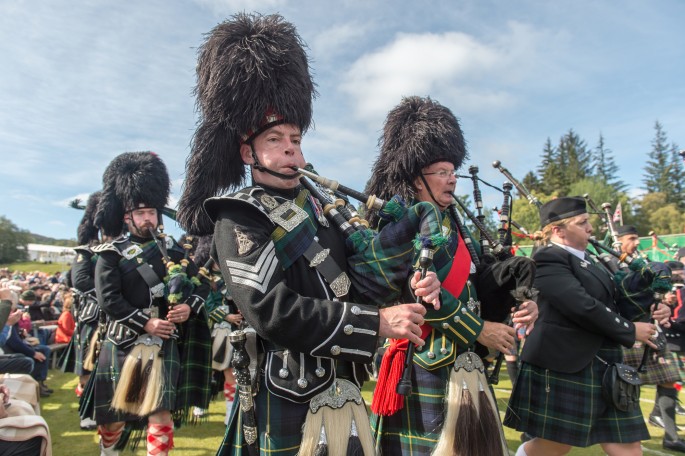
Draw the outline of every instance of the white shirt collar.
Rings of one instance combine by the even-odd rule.
[[[567,251],[578,258],[583,261],[586,261],[585,254],[585,252],[574,248],[569,246],[554,242],[550,242],[553,244]]]

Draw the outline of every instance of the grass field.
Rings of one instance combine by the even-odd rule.
[[[97,446],[98,439],[94,431],[81,431],[78,425],[77,403],[74,391],[77,381],[73,374],[65,374],[57,370],[51,370],[47,383],[56,391],[53,395],[42,400],[42,413],[50,427],[53,444],[54,456],[72,456],[98,453]],[[209,411],[209,421],[199,426],[187,426],[177,430],[174,438],[176,450],[171,453],[181,456],[207,456],[214,455],[222,439],[224,431],[223,419],[225,406],[223,400],[212,401]],[[643,442],[644,455],[665,455],[678,454],[661,449],[661,440],[664,432],[656,427],[648,426],[653,439]],[[512,386],[504,371],[496,391],[500,411],[504,410]],[[643,413],[647,416],[653,405],[655,387],[645,386],[642,393]],[[520,443],[518,432],[505,428],[505,433],[512,456]],[[599,445],[585,449],[573,449],[570,455],[604,455]],[[374,383],[367,383],[363,392],[365,400],[370,403]],[[121,455],[146,455],[143,448],[134,453],[127,451]],[[681,424],[685,424],[685,417],[677,417]]]
[[[0,269],[7,268],[11,271],[32,272],[37,271],[41,271],[51,275],[57,272],[64,272],[70,269],[70,264],[54,263],[26,262],[21,263],[0,264]]]

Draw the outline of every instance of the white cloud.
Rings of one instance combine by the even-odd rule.
[[[345,52],[351,48],[355,49],[355,43],[362,42],[364,35],[368,32],[369,26],[355,22],[348,22],[333,27],[327,28],[308,43],[311,49],[313,54],[317,56],[317,61],[325,61],[332,60],[340,54]]]
[[[194,2],[211,11],[216,15],[222,15],[233,14],[238,12],[267,11],[284,5],[288,2],[285,0],[194,0]]]
[[[543,29],[537,30],[526,24],[511,21],[503,32],[487,40],[459,32],[408,34],[398,33],[393,41],[358,58],[344,74],[344,79],[340,84],[340,90],[353,98],[357,116],[365,120],[381,117],[405,95],[430,95],[447,105],[457,104],[460,112],[487,112],[514,107],[527,90],[538,90],[558,85],[572,82],[576,74],[563,57],[568,38],[563,32],[549,32]]]

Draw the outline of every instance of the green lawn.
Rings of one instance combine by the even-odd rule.
[[[0,269],[7,268],[11,271],[32,272],[37,271],[41,271],[51,275],[57,272],[64,272],[70,269],[70,264],[55,263],[25,262],[21,263],[0,264]]]
[[[77,413],[77,402],[74,390],[77,381],[73,374],[65,374],[57,370],[51,370],[47,383],[56,391],[51,397],[42,400],[42,413],[49,425],[53,442],[53,451],[56,456],[73,456],[87,454],[97,454],[97,437],[94,431],[83,431],[79,429],[79,421]],[[187,426],[177,430],[174,438],[176,449],[172,454],[194,456],[214,455],[224,434],[224,400],[215,400],[210,406],[208,422],[198,426]],[[650,426],[649,430],[653,438],[643,443],[645,455],[659,455],[678,454],[661,449],[662,430]],[[505,410],[511,385],[504,371],[496,390],[500,411]],[[643,388],[642,400],[643,404],[643,413],[648,414],[653,404],[655,388],[648,386]],[[512,456],[520,442],[518,433],[505,427],[505,432]],[[576,455],[604,455],[599,445],[588,449],[575,449],[569,454]],[[370,403],[374,383],[368,382],[363,391],[365,400]],[[142,448],[135,453],[123,451],[122,455],[146,455]],[[678,417],[680,424],[685,424],[685,417]]]

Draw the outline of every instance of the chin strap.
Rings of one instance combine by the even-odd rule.
[[[281,179],[286,180],[298,179],[300,176],[300,174],[296,172],[296,173],[292,175],[288,175],[276,172],[267,168],[260,164],[256,154],[252,146],[252,143],[249,143],[249,145],[254,162],[251,166],[259,171],[267,173]]]
[[[420,177],[422,181],[426,187],[428,193],[431,198],[436,205],[437,205],[439,209],[441,206],[437,201],[434,196],[432,191],[427,181],[423,175],[422,173],[420,176]]]

